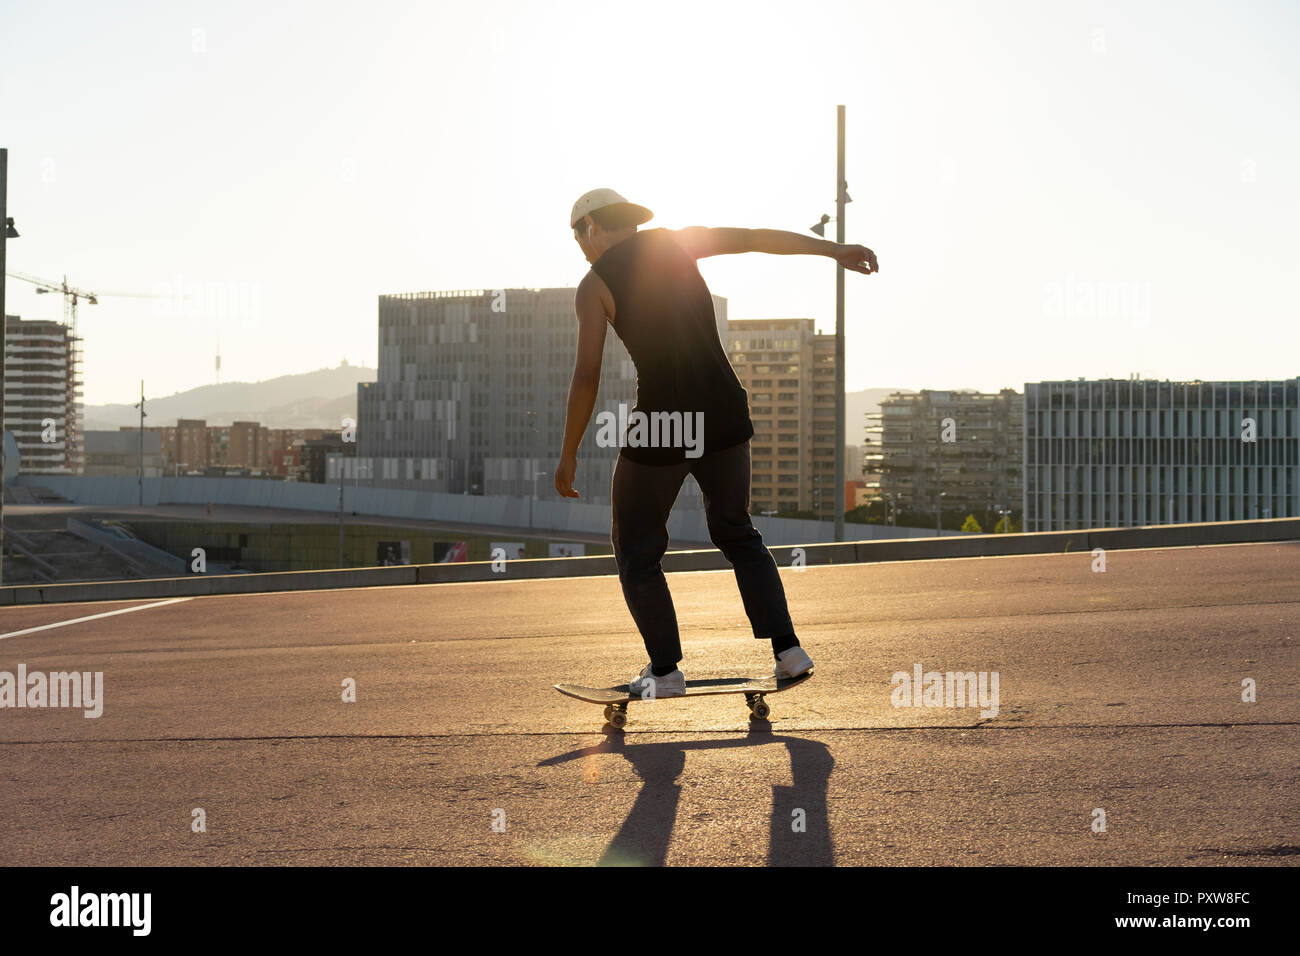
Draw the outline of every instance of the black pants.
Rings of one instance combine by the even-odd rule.
[[[731,563],[755,638],[769,639],[791,633],[793,629],[777,567],[748,513],[751,466],[749,441],[674,465],[653,466],[636,463],[620,455],[615,466],[612,484],[613,521],[611,538],[625,600],[642,636],[652,664],[659,669],[675,666],[682,658],[677,619],[661,563],[669,541],[667,519],[687,474],[693,475],[702,492],[710,538]]]

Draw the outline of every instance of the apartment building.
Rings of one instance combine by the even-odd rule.
[[[295,442],[319,440],[331,431],[326,428],[284,429],[269,428],[254,421],[238,421],[228,425],[210,425],[203,419],[178,419],[175,426],[150,427],[145,430],[159,435],[159,455],[164,475],[179,475],[202,472],[211,467],[248,469],[251,473],[263,473],[298,480],[304,473],[298,468],[299,456],[290,452]],[[135,432],[128,425],[122,430]]]
[[[834,506],[835,403],[834,336],[817,334],[813,318],[731,320],[726,341],[730,360],[748,393],[755,434],[751,444],[751,510],[754,514],[809,510],[831,518]]]
[[[50,320],[25,320],[15,315],[5,315],[6,333],[3,373],[4,407],[3,427],[14,435],[20,454],[20,474],[82,474],[84,470],[83,419],[80,376],[81,354],[80,342],[64,323]]]
[[[996,393],[926,389],[914,394],[895,393],[881,402],[880,429],[880,492],[900,510],[935,511],[942,502],[942,510],[1012,509],[1020,505],[1023,494],[1022,478],[1024,398],[1012,388],[1005,388]]]

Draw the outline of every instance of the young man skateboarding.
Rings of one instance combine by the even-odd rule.
[[[687,473],[693,475],[702,492],[710,538],[731,563],[755,638],[772,641],[776,677],[796,677],[814,666],[795,635],[777,567],[749,516],[751,422],[747,397],[719,339],[711,295],[696,265],[698,258],[749,252],[825,255],[856,272],[870,274],[878,270],[876,255],[864,246],[843,244],[779,230],[734,228],[636,229],[654,215],[610,189],[595,189],[579,197],[571,212],[571,229],[591,268],[576,290],[576,310],[579,329],[575,369],[569,393],[564,441],[554,486],[563,497],[580,497],[573,487],[577,453],[597,399],[607,327],[612,325],[637,369],[637,403],[629,417],[612,480],[612,543],[623,593],[651,661],[628,685],[637,696],[650,687],[656,697],[682,696],[685,691],[685,676],[677,667],[682,655],[675,611],[660,562],[669,542],[667,519]]]

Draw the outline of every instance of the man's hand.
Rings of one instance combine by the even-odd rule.
[[[878,271],[877,257],[871,249],[861,245],[845,244],[838,244],[832,256],[836,261],[846,269],[864,274],[871,274]]]
[[[563,497],[569,497],[576,498],[580,497],[579,493],[572,488],[572,483],[576,476],[577,461],[576,456],[563,456],[560,461],[555,474],[555,486],[558,493]]]

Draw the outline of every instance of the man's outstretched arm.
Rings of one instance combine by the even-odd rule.
[[[847,269],[865,274],[878,272],[878,263],[873,251],[864,246],[853,244],[843,244],[790,231],[767,229],[690,227],[672,232],[680,245],[696,259],[717,255],[756,252],[781,255],[821,255],[834,259]]]

